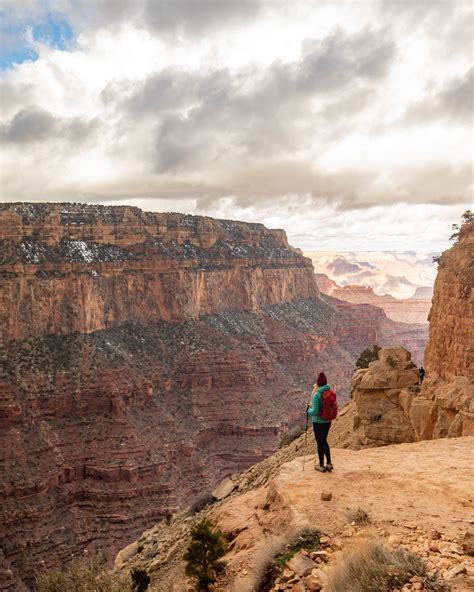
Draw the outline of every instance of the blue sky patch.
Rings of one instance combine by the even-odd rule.
[[[66,21],[51,14],[46,14],[42,22],[25,21],[9,23],[8,15],[0,11],[0,57],[0,70],[5,70],[29,60],[34,60],[38,59],[38,54],[31,45],[28,34],[30,28],[32,40],[42,43],[59,50],[67,50],[74,39],[74,31]]]

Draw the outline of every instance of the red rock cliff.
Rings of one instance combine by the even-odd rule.
[[[288,245],[284,234],[259,225],[176,214],[149,214],[134,208],[52,204],[9,204],[0,206],[1,327],[4,339],[0,344],[1,377],[0,382],[0,530],[1,534],[0,581],[1,590],[28,590],[36,569],[57,565],[86,549],[101,547],[109,557],[161,517],[209,491],[226,475],[244,469],[274,452],[286,427],[303,423],[307,392],[319,371],[324,368],[343,401],[348,395],[350,377],[356,355],[369,344],[391,342],[396,325],[374,306],[349,304],[319,295],[310,261]]]
[[[312,277],[312,262],[289,248],[284,231],[267,229],[261,225],[176,214],[152,214],[130,207],[73,206],[61,204],[49,206],[4,205],[0,210],[0,236],[3,257],[1,261],[3,277],[1,292],[3,315],[1,325],[8,337],[16,339],[53,333],[90,332],[114,326],[125,321],[183,321],[229,309],[257,311],[263,306],[292,301],[296,298],[315,298],[318,292]]]
[[[458,243],[440,257],[438,273],[434,289],[433,303],[429,317],[429,339],[425,354],[426,379],[422,389],[423,398],[415,408],[418,431],[422,438],[467,435],[474,435],[474,300],[472,293],[474,282],[474,222],[462,226]]]
[[[435,374],[447,382],[459,376],[464,376],[474,380],[474,353],[473,346],[474,324],[474,299],[472,293],[474,282],[474,222],[463,226],[460,235],[459,242],[443,254],[440,260],[434,289],[433,302],[429,317],[430,326],[429,333],[429,341],[426,349],[425,358],[427,373],[431,376]]]

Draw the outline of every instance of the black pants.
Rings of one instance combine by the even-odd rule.
[[[327,463],[331,463],[330,450],[327,440],[329,430],[331,426],[331,422],[323,423],[313,423],[313,428],[317,445],[317,449],[319,458],[319,463],[322,467],[324,464],[324,457],[326,456]]]

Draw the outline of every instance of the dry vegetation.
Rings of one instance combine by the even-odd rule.
[[[80,559],[73,561],[65,571],[57,569],[51,570],[43,573],[38,577],[37,590],[39,592],[133,592],[132,583],[129,576],[121,576],[111,575],[106,569],[102,558],[98,555],[88,559]]]
[[[400,548],[392,552],[380,544],[372,543],[367,543],[354,552],[336,567],[331,576],[327,588],[328,592],[392,592],[411,582],[416,581],[422,582],[425,590],[430,590],[434,592],[449,592],[450,587],[440,580],[435,573],[428,575],[426,566],[422,559],[410,551]]]
[[[346,512],[345,514],[349,522],[353,523],[357,525],[364,525],[369,523],[370,519],[368,514],[363,508],[357,507],[359,508],[347,508]]]

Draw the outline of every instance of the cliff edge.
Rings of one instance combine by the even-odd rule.
[[[184,574],[183,552],[189,542],[190,527],[206,515],[224,532],[228,545],[226,573],[215,586],[215,591],[252,592],[256,590],[274,590],[343,592],[330,584],[354,551],[366,544],[377,542],[393,550],[401,548],[421,556],[431,574],[436,570],[453,592],[471,590],[474,583],[474,548],[467,543],[473,539],[472,484],[473,477],[472,456],[473,438],[450,439],[395,445],[358,451],[333,449],[335,471],[321,474],[313,469],[314,455],[286,460],[293,455],[301,454],[303,437],[285,450],[235,478],[235,490],[229,497],[196,515],[176,515],[169,526],[162,522],[144,533],[136,544],[117,557],[116,569],[122,572],[136,566],[147,569],[152,577],[152,590],[168,590],[172,592],[188,592],[194,588]],[[287,561],[270,586],[260,587],[270,564],[277,555],[288,550],[288,546],[298,533],[309,528],[321,531],[321,546],[313,553],[300,553],[297,561]],[[423,577],[412,581],[422,583],[421,588],[409,583],[405,590],[432,590]],[[350,509],[364,512],[368,518],[363,524],[351,513]]]

